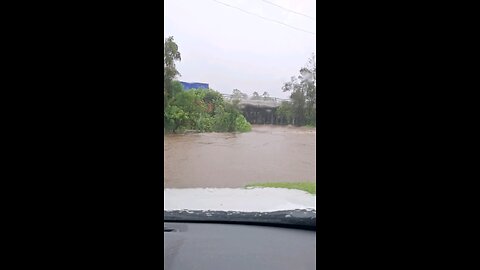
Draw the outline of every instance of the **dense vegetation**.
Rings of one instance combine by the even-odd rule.
[[[210,89],[190,89],[192,90],[178,92],[169,100],[168,105],[165,109],[164,124],[166,132],[182,132],[186,130],[193,130],[201,132],[245,132],[251,130],[251,126],[246,120],[239,110],[234,105],[224,101],[222,94]]]
[[[181,61],[181,56],[177,44],[173,41],[173,37],[170,37],[165,40],[164,53],[164,126],[165,132],[183,132],[187,130],[192,130],[200,132],[245,132],[251,130],[251,126],[246,120],[237,107],[235,103],[231,104],[224,101],[223,96],[219,93],[211,89],[192,89],[184,91],[182,85],[174,79],[180,74],[175,67],[175,61]]]
[[[294,124],[300,126],[305,125],[316,126],[316,60],[315,55],[312,55],[306,67],[300,69],[300,75],[297,77],[291,77],[291,81],[284,84],[282,88],[284,92],[291,92],[290,98],[292,102],[283,102],[276,112],[277,116],[285,118],[289,124]]]

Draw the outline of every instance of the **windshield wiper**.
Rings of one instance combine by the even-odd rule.
[[[316,230],[316,210],[289,210],[269,212],[251,212],[229,211],[210,211],[186,210],[164,211],[164,222],[214,223],[231,224],[259,225],[266,226],[275,226],[293,228],[299,228],[303,229]]]

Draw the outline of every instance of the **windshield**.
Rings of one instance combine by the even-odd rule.
[[[316,44],[315,0],[242,1],[238,0],[165,0],[164,58],[164,213],[165,220],[215,220],[224,222],[240,220],[282,224],[289,223],[293,220],[299,224],[315,225],[316,197]]]

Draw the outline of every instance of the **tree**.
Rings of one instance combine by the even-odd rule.
[[[286,101],[283,101],[279,107],[277,108],[276,113],[277,117],[281,120],[281,123],[290,124],[292,123],[292,119],[293,113],[292,107],[290,103]]]
[[[237,89],[233,89],[232,94],[232,99],[241,99],[242,97],[242,93],[241,91]]]
[[[232,93],[232,99],[247,99],[248,97],[249,96],[245,93],[244,93],[237,89],[234,89]]]
[[[188,114],[182,109],[175,105],[171,105],[166,108],[165,111],[164,127],[168,130],[169,130],[175,133],[179,127],[180,127],[186,124],[189,119]]]
[[[170,89],[171,96],[170,100],[176,95],[182,92],[183,92],[183,85],[178,81],[175,80],[171,82],[171,91]]]
[[[214,115],[215,108],[224,104],[224,100],[222,95],[218,92],[210,89],[204,91],[205,95],[203,98],[203,100],[205,103],[207,107],[207,111],[210,115]]]
[[[168,102],[174,95],[174,90],[178,89],[178,85],[176,88],[173,84],[174,80],[180,73],[176,70],[175,61],[181,61],[181,55],[178,49],[178,45],[174,41],[173,35],[165,39],[164,48],[164,96],[165,104],[164,102],[165,109],[168,104]]]
[[[282,88],[284,92],[290,91],[291,93],[290,97],[292,101],[292,115],[294,124],[299,125],[303,125],[307,124],[312,125],[316,125],[316,63],[315,56],[313,53],[312,56],[309,60],[307,66],[300,69],[300,75],[297,77],[292,77],[290,82],[285,83]]]
[[[301,69],[301,75],[300,77],[305,89],[306,107],[306,124],[316,126],[316,63],[315,54],[312,54],[312,56],[309,60],[307,67]]]
[[[252,98],[252,100],[256,100],[260,99],[260,97],[258,93],[259,92],[254,91],[256,92],[253,92],[251,100]]]
[[[265,91],[262,95],[262,96],[264,99],[265,100],[269,98],[269,96],[268,92]]]
[[[231,103],[235,109],[236,108],[238,111],[240,107],[239,106],[241,105],[239,105],[242,99],[248,99],[248,95],[244,93],[243,93],[239,90],[238,89],[234,89],[232,95]]]

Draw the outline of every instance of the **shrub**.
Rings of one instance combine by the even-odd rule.
[[[244,116],[240,114],[240,115],[237,116],[235,120],[235,130],[241,132],[246,132],[251,131],[251,124],[246,120]]]
[[[193,129],[202,132],[237,132],[246,132],[251,130],[251,126],[235,105],[224,102],[222,94],[210,89],[193,89],[188,91],[184,91],[176,94],[165,109],[164,114],[164,127],[167,132],[175,132],[187,129]]]

